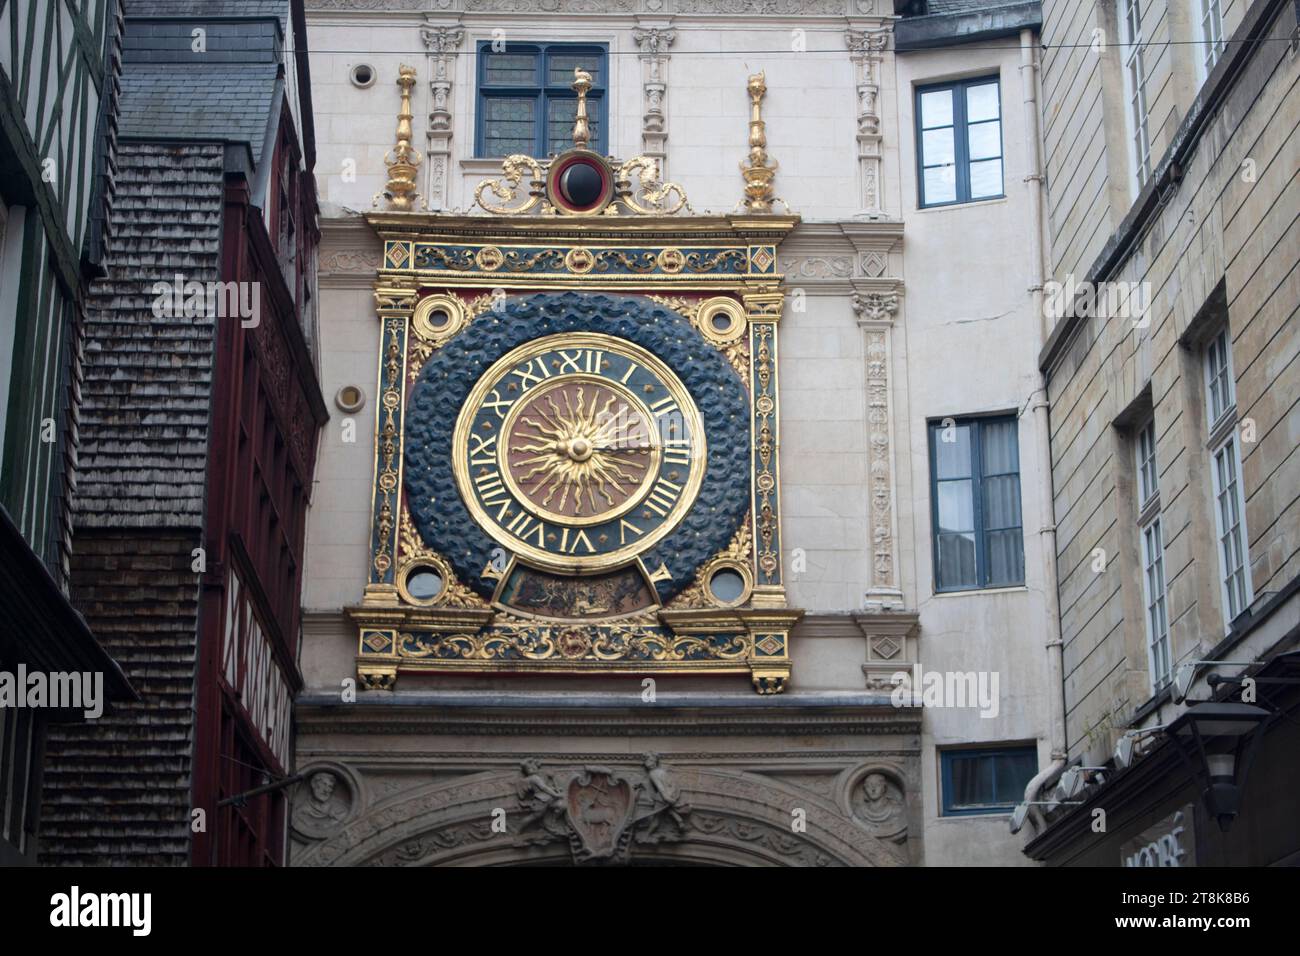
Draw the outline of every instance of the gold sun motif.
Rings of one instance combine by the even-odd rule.
[[[505,471],[509,482],[538,511],[570,524],[610,519],[623,506],[629,507],[657,470],[659,455],[648,413],[631,395],[602,381],[576,375],[536,391],[512,413],[506,433],[509,437]]]

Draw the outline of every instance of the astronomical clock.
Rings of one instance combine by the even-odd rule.
[[[581,72],[573,148],[545,161],[513,155],[477,190],[478,215],[434,215],[401,209],[369,216],[385,249],[376,287],[380,354],[370,556],[364,601],[349,611],[359,630],[358,674],[368,688],[388,688],[408,673],[747,674],[760,694],[781,692],[790,680],[789,633],[802,612],[787,606],[782,570],[777,331],[784,301],[775,249],[798,219],[751,208],[730,215],[696,215],[679,185],[658,181],[655,161],[640,156],[622,163],[588,149]]]

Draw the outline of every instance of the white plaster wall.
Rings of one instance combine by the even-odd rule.
[[[779,162],[778,194],[807,219],[837,219],[856,207],[856,96],[854,71],[843,39],[844,21],[821,17],[802,24],[804,51],[791,50],[793,22],[775,20],[756,30],[752,21],[698,18],[673,23],[676,34],[667,69],[667,174],[685,187],[696,211],[729,212],[741,198],[743,183],[738,167],[748,153],[749,102],[745,87],[748,75],[765,69],[769,91],[764,104],[770,155]],[[406,15],[377,17],[312,14],[309,30],[313,48],[311,63],[318,152],[317,170],[321,199],[358,210],[368,209],[386,179],[383,156],[393,146],[399,95],[395,82],[400,64],[415,66],[418,81],[413,93],[415,147],[423,152],[430,100],[428,54],[419,36],[423,18]],[[449,208],[471,209],[474,188],[500,166],[473,158],[476,100],[474,51],[497,30],[532,40],[609,44],[609,151],[624,160],[642,152],[642,66],[633,37],[632,17],[566,17],[563,24],[547,18],[466,15],[461,22],[466,35],[452,66],[453,156]],[[353,65],[369,63],[379,74],[373,86],[359,90],[348,79]],[[344,163],[355,162],[355,181],[344,179]]]
[[[321,384],[331,418],[322,434],[308,523],[302,600],[305,610],[339,609],[360,601],[366,581],[370,527],[369,484],[373,480],[378,362],[378,324],[374,312],[373,293],[367,289],[321,289]],[[362,410],[348,416],[333,401],[339,389],[348,384],[361,386],[367,400]],[[304,647],[304,658],[312,648]]]
[[[900,136],[899,199],[905,221],[903,333],[906,341],[899,384],[908,414],[895,418],[895,433],[906,455],[900,463],[899,534],[911,547],[902,564],[907,603],[921,614],[920,660],[925,670],[997,673],[999,688],[999,716],[985,719],[972,709],[926,709],[922,737],[927,861],[934,863],[1026,863],[1016,840],[1008,837],[1006,817],[941,817],[939,747],[1036,742],[1046,734],[1046,610],[1042,558],[1037,531],[1043,526],[1036,471],[1048,454],[1036,435],[1028,401],[1036,387],[1040,325],[1030,294],[1029,236],[1033,228],[1029,206],[1018,41],[975,43],[979,49],[923,52],[896,58],[899,128],[912,130],[915,86],[952,79],[998,74],[1001,88],[1005,199],[919,210],[914,137]],[[990,412],[1018,412],[1026,583],[1025,587],[935,595],[932,561],[927,421]]]

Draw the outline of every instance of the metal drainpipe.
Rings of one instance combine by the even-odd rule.
[[[1039,548],[1041,556],[1046,617],[1049,699],[1051,710],[1049,737],[1051,760],[1026,786],[1025,799],[1037,829],[1042,829],[1043,817],[1034,803],[1043,786],[1065,768],[1067,760],[1063,674],[1063,649],[1060,626],[1052,475],[1050,464],[1050,421],[1045,378],[1040,370],[1031,408],[1037,445],[1048,458],[1045,462],[1040,459],[1038,470],[1039,524]],[[1028,192],[1032,228],[1030,238],[1030,292],[1035,316],[1040,317],[1040,345],[1049,332],[1043,310],[1044,257],[1043,230],[1043,181],[1037,96],[1037,53],[1032,30],[1020,31],[1021,64],[1020,69],[1026,132],[1027,183],[1032,184]]]

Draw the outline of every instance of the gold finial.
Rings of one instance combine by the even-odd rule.
[[[401,89],[401,102],[396,133],[397,145],[384,157],[389,175],[383,194],[392,210],[410,211],[418,198],[415,185],[417,169],[422,160],[421,154],[411,146],[412,128],[411,91],[416,81],[416,73],[413,67],[401,65],[397,84]]]
[[[748,77],[747,89],[751,102],[748,164],[742,162],[740,166],[745,183],[743,205],[747,211],[754,213],[770,213],[775,196],[772,184],[778,164],[774,161],[769,161],[766,151],[765,125],[761,115],[761,103],[767,91],[764,71]]]
[[[586,96],[592,85],[592,75],[580,67],[575,67],[574,73],[575,77],[571,87],[577,95],[577,102],[575,119],[573,131],[573,143],[575,148],[587,148],[591,138],[591,134],[588,119]]]

